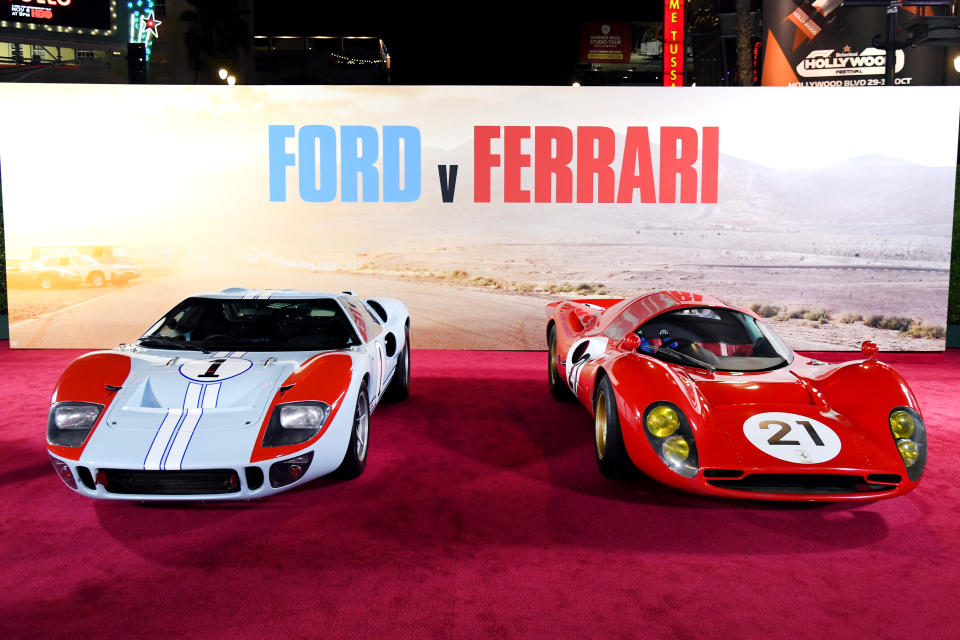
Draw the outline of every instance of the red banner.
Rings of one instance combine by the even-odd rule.
[[[684,86],[683,76],[684,62],[684,29],[685,25],[684,8],[684,0],[664,0],[664,31],[663,66],[663,86]]]

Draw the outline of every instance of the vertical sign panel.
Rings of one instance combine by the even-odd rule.
[[[684,58],[684,0],[664,0],[664,39],[663,62],[663,86],[684,86],[683,76]]]

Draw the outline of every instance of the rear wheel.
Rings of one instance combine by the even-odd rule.
[[[559,374],[557,360],[557,343],[556,330],[555,326],[551,326],[548,335],[548,383],[551,394],[555,399],[563,401],[570,400],[574,397],[566,384]]]
[[[365,388],[361,388],[358,395],[350,438],[345,456],[336,473],[345,478],[356,478],[364,472],[368,450],[369,432],[369,417],[370,413],[367,393]]]
[[[402,400],[408,397],[410,386],[410,345],[409,328],[405,333],[405,344],[398,358],[396,370],[387,389],[384,394],[384,398],[389,401],[394,402]]]
[[[44,275],[39,280],[39,286],[43,289],[50,289],[54,287],[54,280],[52,276]]]
[[[624,446],[614,391],[608,378],[604,376],[598,384],[594,402],[595,424],[595,447],[596,461],[599,469],[604,476],[615,479],[625,478],[635,471],[635,467],[629,457]]]
[[[88,277],[87,281],[95,287],[103,287],[105,283],[104,275],[100,272],[92,272]]]

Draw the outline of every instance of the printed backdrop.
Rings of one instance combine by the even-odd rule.
[[[411,307],[414,345],[421,348],[544,349],[544,304],[553,299],[629,295],[657,289],[701,291],[756,309],[797,349],[854,349],[867,338],[890,350],[941,350],[945,325],[958,115],[958,92],[948,87],[804,89],[429,87],[204,87],[0,85],[0,166],[7,246],[12,347],[104,347],[133,340],[170,306],[191,293],[233,286],[330,291],[397,297]],[[922,105],[922,127],[896,127],[890,113],[915,122]],[[107,263],[99,278],[89,258]],[[134,262],[137,277],[117,265]]]

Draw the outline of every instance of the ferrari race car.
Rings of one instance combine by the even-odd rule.
[[[797,355],[753,313],[710,296],[674,291],[663,291],[624,300],[598,299],[553,302],[547,305],[548,381],[555,399],[577,398],[594,416],[596,461],[603,475],[622,478],[636,468],[666,485],[701,494],[765,500],[868,500],[902,495],[916,487],[923,475],[927,453],[925,426],[917,400],[904,379],[890,367],[876,360],[877,345],[864,342],[865,359],[832,365]]]
[[[409,314],[403,302],[385,298],[361,300],[350,292],[328,294],[293,291],[227,289],[187,298],[159,319],[135,344],[83,355],[70,364],[57,383],[47,421],[47,446],[55,470],[70,489],[92,498],[137,500],[240,499],[266,497],[336,470],[347,478],[363,473],[368,453],[369,417],[381,399],[399,400],[408,396],[410,380]]]

